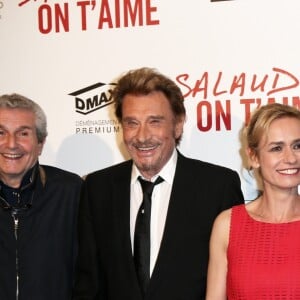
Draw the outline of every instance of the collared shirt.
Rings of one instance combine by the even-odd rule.
[[[153,177],[150,181],[154,182],[159,175],[165,180],[163,182],[155,186],[152,194],[151,203],[151,223],[150,227],[151,232],[150,239],[150,274],[152,274],[159,250],[164,230],[167,213],[176,166],[177,160],[177,152],[175,148],[169,160],[160,172]],[[131,179],[131,186],[130,217],[130,230],[132,249],[134,249],[134,236],[136,217],[143,198],[143,193],[138,177],[142,176],[136,166],[133,164]]]

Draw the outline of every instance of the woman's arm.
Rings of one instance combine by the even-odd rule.
[[[214,223],[211,235],[210,242],[210,253],[208,271],[207,291],[206,296],[206,300],[226,300],[226,287],[227,265],[227,249],[229,237],[230,221],[231,213],[231,209],[228,209],[219,214]]]

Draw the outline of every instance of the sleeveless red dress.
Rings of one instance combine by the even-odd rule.
[[[230,231],[229,242],[227,254],[228,262],[227,285],[227,296],[229,300],[269,300],[274,299],[279,300],[288,299],[292,300],[300,299],[300,221],[296,221],[287,223],[267,223],[254,220],[247,212],[244,205],[239,205],[232,208]]]

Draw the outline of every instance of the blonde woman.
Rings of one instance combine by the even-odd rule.
[[[259,176],[262,184],[262,194],[255,200],[245,205],[238,205],[221,213],[215,221],[212,232],[210,244],[210,256],[206,300],[239,299],[255,300],[272,299],[300,299],[300,198],[298,192],[298,186],[300,182],[300,112],[293,107],[279,104],[269,104],[263,106],[254,113],[245,131],[248,157],[250,166]]]

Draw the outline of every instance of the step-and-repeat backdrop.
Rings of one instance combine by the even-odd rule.
[[[156,68],[177,82],[184,95],[187,114],[184,137],[179,148],[187,156],[227,166],[239,172],[246,200],[250,200],[256,197],[256,186],[252,177],[242,166],[240,131],[253,109],[269,102],[278,102],[300,107],[300,46],[299,37],[300,29],[300,0],[241,0],[225,1],[191,0],[183,1],[163,0],[0,0],[0,93],[20,93],[38,102],[48,114],[49,134],[40,163],[55,165],[82,175],[122,161],[128,157],[122,141],[121,127],[114,115],[111,94],[116,78],[127,70],[145,66]]]

